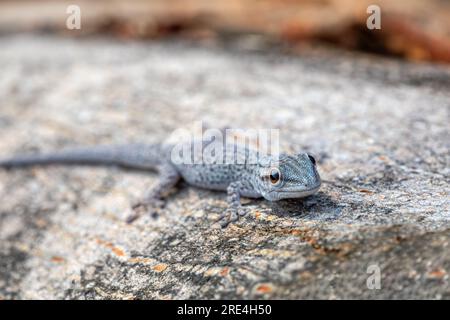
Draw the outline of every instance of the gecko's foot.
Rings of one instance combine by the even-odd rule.
[[[239,220],[240,219],[238,218],[246,215],[248,211],[241,207],[239,208],[229,208],[223,213],[222,213],[216,221],[223,228],[225,228],[230,224]]]
[[[128,223],[132,223],[143,215],[145,214],[149,214],[152,218],[156,218],[158,215],[158,211],[165,206],[165,201],[160,199],[146,199],[137,202],[132,205],[132,209],[133,213],[126,218],[126,222]]]

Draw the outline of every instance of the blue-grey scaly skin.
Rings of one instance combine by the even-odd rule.
[[[315,164],[308,154],[302,153],[295,155],[282,154],[278,156],[259,156],[256,151],[243,146],[230,147],[226,145],[219,156],[210,156],[200,153],[197,158],[193,159],[194,164],[184,163],[174,164],[185,181],[192,185],[203,188],[218,190],[226,190],[229,184],[237,181],[241,183],[241,195],[246,197],[255,198],[263,197],[268,200],[273,201],[288,198],[299,198],[315,193],[320,186],[321,181]],[[281,177],[277,183],[271,182],[269,178],[270,172],[274,167],[280,171]],[[231,148],[234,156],[231,162],[227,161],[226,154]]]
[[[303,153],[293,155],[281,154],[277,156],[259,155],[255,150],[239,145],[229,145],[221,146],[209,145],[210,149],[194,148],[194,144],[190,143],[188,147],[191,152],[188,159],[174,160],[174,146],[166,144],[156,144],[152,145],[140,144],[117,146],[98,146],[83,148],[76,148],[51,154],[17,156],[0,162],[0,167],[9,168],[37,165],[63,164],[68,165],[114,165],[145,170],[156,170],[160,174],[158,182],[152,187],[144,198],[133,206],[135,214],[128,218],[129,223],[140,215],[138,208],[142,208],[153,213],[163,206],[167,195],[181,178],[192,186],[213,190],[222,190],[227,192],[229,206],[226,212],[219,218],[220,225],[224,227],[247,213],[240,203],[240,197],[263,198],[272,201],[290,198],[300,198],[313,194],[319,189],[321,182],[316,166],[314,158],[307,154]],[[223,152],[204,152],[215,149]],[[202,141],[203,148],[208,146]]]

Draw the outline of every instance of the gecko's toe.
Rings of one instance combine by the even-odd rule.
[[[223,220],[218,221],[221,228],[223,229],[227,228],[230,223],[232,222],[230,218],[226,217],[228,218],[221,219]]]
[[[160,208],[164,207],[166,202],[164,200],[155,198],[156,199],[142,199],[132,204],[132,209],[135,210],[142,208],[146,209],[147,208]]]
[[[126,218],[125,222],[128,224],[131,224],[132,223],[140,217],[140,215],[135,213],[134,213],[130,215]]]
[[[226,228],[228,226],[229,222],[229,213],[227,210],[219,215],[219,218],[214,222],[219,224],[221,228]]]
[[[127,223],[131,223],[138,219],[140,217],[145,214],[149,215],[154,219],[158,218],[158,211],[165,206],[165,201],[160,199],[145,199],[134,203],[131,207],[133,212],[130,216],[127,217],[126,221]]]
[[[222,228],[225,228],[230,224],[239,220],[239,216],[241,216],[240,211],[241,210],[226,210],[225,212],[221,214],[217,220],[216,220]]]
[[[248,210],[243,208],[239,208],[238,211],[239,216],[241,217],[246,216],[249,211]]]

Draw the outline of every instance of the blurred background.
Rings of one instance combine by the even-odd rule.
[[[33,31],[63,34],[71,37],[76,36],[108,35],[125,39],[153,39],[174,36],[186,38],[208,43],[216,41],[248,36],[245,45],[250,47],[255,46],[279,44],[288,45],[291,51],[301,50],[303,46],[330,45],[349,49],[399,57],[408,60],[450,63],[450,1],[446,0],[379,0],[375,2],[371,0],[239,0],[216,1],[200,0],[130,0],[126,1],[112,0],[85,0],[69,1],[47,0],[0,0],[0,34]],[[81,30],[70,30],[66,29],[67,7],[70,3],[77,5],[81,8],[82,26]],[[375,4],[381,8],[382,18],[382,30],[368,30],[366,26],[367,6]]]

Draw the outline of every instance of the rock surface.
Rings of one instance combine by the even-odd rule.
[[[450,70],[438,65],[417,65],[339,52],[306,52],[297,58],[276,53],[245,52],[239,48],[197,47],[189,44],[122,42],[102,39],[68,40],[60,38],[16,35],[1,38],[0,63],[0,154],[53,150],[68,146],[101,143],[158,142],[174,130],[200,120],[216,127],[280,128],[282,147],[285,151],[306,150],[318,156],[320,173],[325,181],[319,193],[302,201],[269,202],[262,200],[245,201],[252,213],[225,230],[214,227],[214,220],[226,206],[224,193],[194,189],[182,183],[158,218],[144,217],[130,226],[123,221],[130,212],[129,203],[140,196],[147,186],[155,181],[156,175],[112,168],[52,167],[0,172],[0,298],[100,299],[273,298],[450,298],[449,280],[450,262],[449,148]],[[380,268],[381,289],[369,290],[367,282],[376,268]]]

